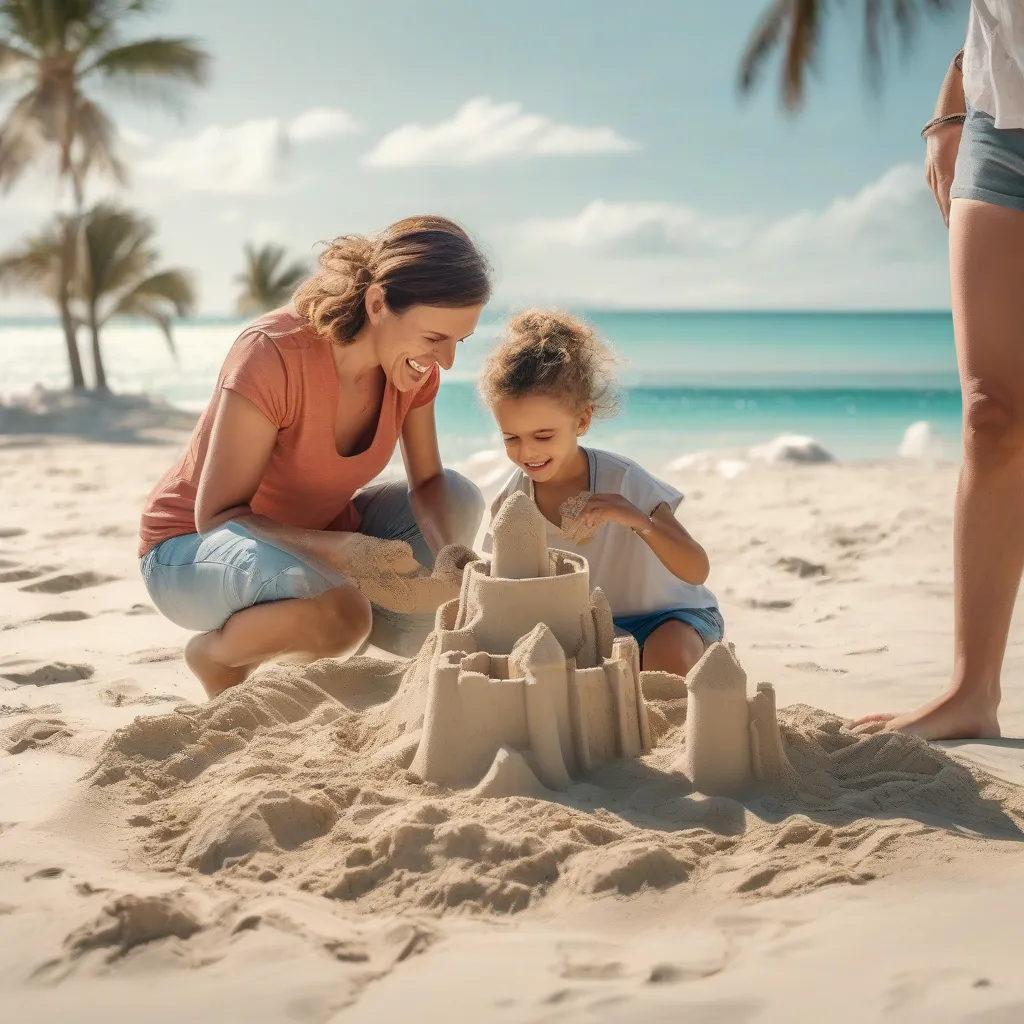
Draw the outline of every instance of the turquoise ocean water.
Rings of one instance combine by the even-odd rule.
[[[894,455],[906,427],[924,419],[934,424],[950,457],[959,454],[960,408],[951,318],[948,313],[863,313],[617,312],[585,314],[624,359],[622,410],[616,419],[595,425],[591,441],[653,464],[698,451],[740,449],[788,433],[810,435],[841,459],[885,458]],[[129,323],[109,328],[104,341],[108,370],[116,390],[148,391],[189,409],[200,409],[209,397],[223,356],[242,324],[230,320],[197,320],[177,327],[178,363],[171,358],[156,330]],[[445,378],[436,413],[445,460],[456,460],[500,444],[492,422],[475,397],[474,381],[483,357],[501,328],[498,317],[486,316],[475,336],[461,346],[455,368]],[[61,334],[56,324],[0,319],[0,396],[19,395],[39,383],[51,388],[66,385]]]

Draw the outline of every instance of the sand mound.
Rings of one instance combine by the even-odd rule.
[[[860,883],[898,864],[968,851],[973,837],[1020,839],[1024,795],[913,738],[897,734],[854,736],[834,716],[802,705],[779,711],[784,752],[802,783],[750,789],[741,799],[702,796],[676,767],[685,753],[686,699],[653,700],[650,707],[658,748],[642,758],[607,762],[563,793],[495,798],[421,782],[406,768],[416,747],[403,742],[401,721],[417,701],[400,682],[414,677],[413,667],[401,664],[370,678],[365,658],[352,663],[320,662],[306,670],[271,667],[208,705],[183,707],[169,715],[139,719],[111,736],[91,777],[137,831],[141,856],[158,868],[287,883],[368,909],[401,908],[514,912],[561,893],[566,898],[674,886],[694,880],[735,892],[774,895],[840,882]],[[525,768],[507,753],[487,785],[500,792],[503,773]]]
[[[800,705],[776,713],[774,690],[762,682],[751,696],[732,644],[713,644],[686,680],[663,673],[640,673],[636,644],[612,638],[610,611],[599,590],[590,591],[586,560],[546,548],[543,521],[530,499],[516,494],[494,517],[494,560],[466,565],[459,597],[438,609],[435,628],[415,661],[385,662],[367,658],[265,669],[211,703],[137,720],[111,735],[89,779],[137,832],[144,860],[166,870],[285,883],[364,907],[514,912],[558,893],[567,899],[674,886],[694,880],[740,893],[779,894],[840,882],[861,883],[901,859],[949,858],[975,837],[1021,839],[1024,796],[915,739],[897,734],[853,735],[833,715]],[[9,737],[14,744],[43,742],[62,727],[54,720]]]

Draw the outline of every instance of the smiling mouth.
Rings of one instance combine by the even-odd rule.
[[[429,367],[419,363],[411,358],[407,358],[407,363],[413,370],[415,372],[420,375],[426,373]]]
[[[550,458],[537,462],[524,462],[523,465],[525,469],[536,471],[544,468],[551,462]]]

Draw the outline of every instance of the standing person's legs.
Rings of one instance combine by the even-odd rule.
[[[964,455],[957,495],[954,525],[955,643],[952,685],[945,693],[917,710],[891,719],[887,728],[904,730],[931,739],[999,736],[1000,673],[1014,604],[1024,566],[1024,212],[988,202],[954,198],[951,211],[950,244],[953,313],[963,400]]]
[[[360,532],[379,539],[404,541],[410,545],[417,561],[428,568],[433,568],[435,554],[429,547],[415,518],[406,481],[402,479],[369,486],[355,496],[354,502],[362,518]],[[398,613],[373,605],[373,625],[369,638],[370,643],[385,650],[406,656],[415,655],[434,626],[435,614],[410,614]],[[446,494],[451,504],[449,511],[456,531],[453,542],[472,547],[484,513],[485,503],[480,490],[469,480],[453,470],[445,470]]]

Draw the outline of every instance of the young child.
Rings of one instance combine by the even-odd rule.
[[[548,523],[548,546],[579,553],[589,561],[591,586],[599,586],[609,601],[617,628],[633,635],[641,648],[642,668],[685,675],[699,659],[708,645],[723,638],[724,624],[714,596],[703,584],[709,573],[709,557],[674,517],[683,495],[623,456],[579,445],[594,416],[615,414],[614,356],[594,331],[567,313],[530,310],[514,317],[485,365],[480,382],[481,394],[499,424],[509,459],[517,466],[492,505],[491,518],[510,495],[518,490],[532,497]],[[591,492],[569,535],[594,534],[583,546],[562,535],[560,506],[582,492]],[[484,542],[484,552],[491,553],[490,531]]]

